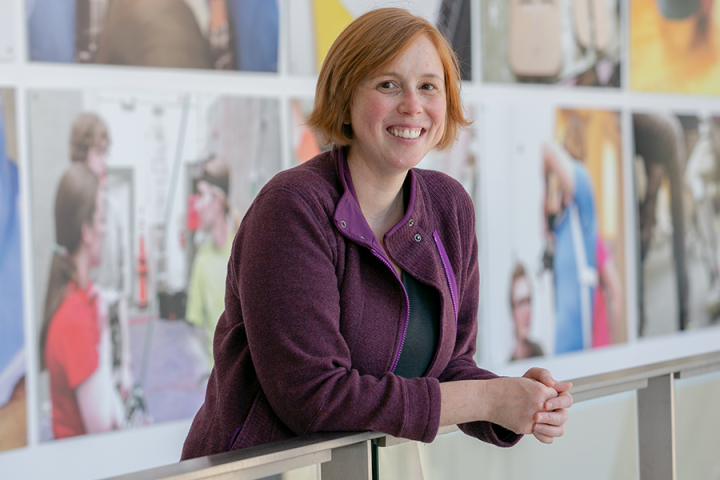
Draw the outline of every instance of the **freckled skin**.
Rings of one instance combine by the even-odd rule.
[[[349,122],[353,131],[353,141],[349,153],[349,161],[362,163],[377,174],[391,176],[414,167],[440,140],[444,134],[446,111],[446,94],[444,80],[444,70],[436,48],[428,38],[423,36],[410,45],[405,52],[375,75],[361,82],[356,89],[351,106]],[[419,137],[407,139],[393,135],[389,130],[393,128],[400,131],[421,129]]]

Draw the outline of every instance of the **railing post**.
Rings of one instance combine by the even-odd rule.
[[[674,375],[672,373],[648,379],[648,386],[637,391],[638,435],[640,480],[676,480],[675,443],[674,400]]]
[[[332,449],[332,460],[321,464],[321,476],[322,480],[371,480],[372,476],[372,466],[371,441],[363,441],[363,442],[343,447]]]

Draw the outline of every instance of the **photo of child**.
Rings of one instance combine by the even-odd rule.
[[[213,364],[213,330],[223,309],[224,283],[229,250],[242,214],[268,179],[282,169],[278,102],[261,98],[200,94],[149,93],[111,90],[59,91],[33,90],[29,95],[31,183],[36,194],[32,206],[35,298],[41,362],[38,374],[40,441],[44,441],[192,418],[203,401],[208,374]]]

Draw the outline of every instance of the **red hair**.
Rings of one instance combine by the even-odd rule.
[[[317,83],[314,109],[308,119],[308,124],[325,144],[340,146],[350,145],[353,139],[351,126],[342,123],[349,115],[353,95],[360,82],[379,71],[399,56],[421,36],[425,36],[435,45],[444,70],[446,105],[445,132],[436,147],[441,150],[449,148],[455,141],[459,128],[467,128],[470,124],[463,113],[460,91],[461,77],[457,58],[449,43],[437,29],[426,20],[399,8],[381,8],[367,13],[354,20],[338,37],[331,47],[323,63]]]

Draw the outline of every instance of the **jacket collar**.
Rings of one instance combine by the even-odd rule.
[[[338,173],[343,189],[343,193],[336,207],[333,218],[336,227],[345,236],[357,243],[364,245],[379,252],[384,252],[383,248],[377,240],[362,213],[346,159],[347,147],[335,148],[333,150],[333,156],[337,159]],[[408,205],[403,218],[385,234],[385,240],[403,227],[408,225],[412,219],[414,224],[419,221],[417,217],[422,209],[422,202],[417,187],[417,175],[414,170],[410,168],[405,185],[409,186],[409,192]]]

